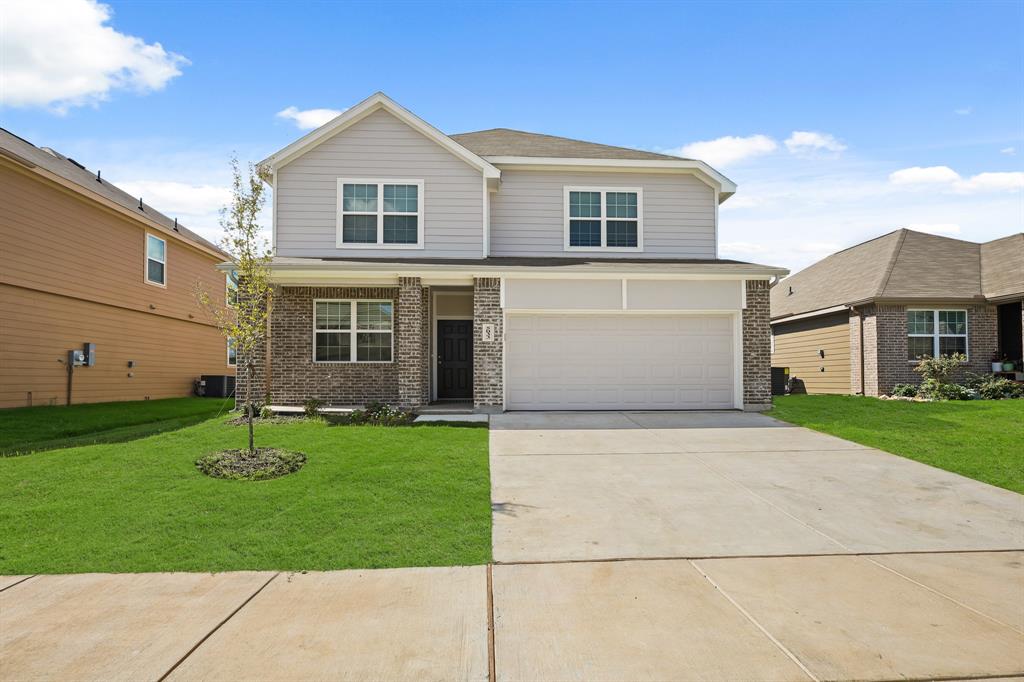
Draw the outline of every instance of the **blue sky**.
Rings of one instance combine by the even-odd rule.
[[[1024,230],[1024,3],[526,3],[492,4],[369,3],[109,2],[106,9],[84,0],[5,3],[0,66],[0,118],[4,127],[38,144],[60,149],[209,236],[217,236],[216,207],[223,200],[229,154],[256,161],[304,134],[296,120],[277,115],[284,110],[344,109],[380,89],[445,132],[509,127],[705,158],[738,182],[740,192],[721,207],[722,255],[798,268],[836,249],[906,225],[966,239],[981,240]]]

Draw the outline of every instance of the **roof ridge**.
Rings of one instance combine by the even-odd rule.
[[[907,233],[910,231],[905,228],[901,228],[897,231],[901,234],[894,248],[888,264],[879,286],[876,291],[875,297],[880,297],[887,286],[895,267],[896,262],[905,242]]]

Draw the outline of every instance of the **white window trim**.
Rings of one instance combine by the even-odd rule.
[[[335,364],[339,365],[362,364],[393,364],[395,360],[394,353],[395,326],[396,320],[396,305],[392,299],[314,299],[312,306],[312,363],[317,364]],[[318,303],[349,303],[351,307],[350,312],[352,327],[348,330],[318,330],[316,326],[316,307]],[[350,359],[338,361],[320,361],[316,359],[317,341],[318,333],[347,333],[351,336],[350,349]],[[357,303],[387,303],[392,305],[392,327],[387,330],[362,330],[358,328]],[[374,333],[389,334],[391,338],[391,360],[357,360],[357,333]]]
[[[423,179],[367,179],[337,178],[336,207],[336,248],[353,249],[423,249],[425,240],[425,196]],[[377,220],[377,243],[347,243],[343,241],[343,216],[348,215],[374,215],[374,213],[362,212],[344,212],[343,207],[343,188],[345,184],[377,185],[378,196],[376,216]],[[417,216],[417,242],[413,244],[387,244],[383,243],[384,233],[384,215]],[[384,212],[383,185],[417,185],[417,213]]]
[[[969,338],[969,315],[967,309],[949,308],[908,308],[906,312],[931,312],[933,315],[933,334],[914,334],[906,333],[907,338],[932,338],[932,358],[939,357],[939,341],[940,337],[962,337],[965,341],[965,353],[968,363],[970,359]],[[964,313],[965,325],[965,332],[962,334],[939,334],[939,312],[960,312]],[[907,362],[911,364],[919,364],[919,360],[908,358]]]
[[[152,233],[146,232],[144,251],[144,280],[147,284],[163,288],[167,288],[168,272],[167,262],[169,253],[168,252],[167,240]],[[153,260],[163,265],[163,283],[154,281],[149,278],[149,267],[148,269],[149,260]],[[162,260],[149,256],[149,241],[151,237],[158,240],[164,244],[164,259]]]
[[[643,236],[643,187],[623,187],[603,186],[597,187],[575,186],[563,186],[563,251],[600,252],[644,252]],[[569,202],[570,192],[599,192],[601,196],[601,240],[602,246],[570,246],[570,215]],[[604,246],[607,241],[607,210],[606,195],[610,192],[628,192],[637,194],[637,247],[612,247]],[[594,220],[594,218],[573,218],[577,220]],[[618,217],[611,220],[623,220]]]
[[[226,340],[226,366],[234,368],[237,368],[237,350],[235,357],[235,362],[231,362],[231,347],[233,339],[229,337]]]

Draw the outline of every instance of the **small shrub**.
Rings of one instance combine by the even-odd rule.
[[[941,383],[935,379],[925,379],[919,388],[918,395],[933,400],[969,400],[973,398],[973,394],[972,390],[964,386],[952,383]]]
[[[913,370],[921,375],[924,380],[932,380],[940,384],[948,383],[954,372],[967,362],[967,357],[963,354],[956,353],[937,357],[923,356]]]
[[[1024,397],[1024,384],[1020,384],[1003,377],[997,377],[992,374],[982,378],[975,387],[980,398],[989,400],[1010,399],[1020,398]]]
[[[269,406],[265,405],[259,410],[259,418],[262,420],[267,419],[271,419],[274,415],[273,411],[271,410]]]
[[[323,405],[323,401],[313,397],[305,399],[303,407],[307,418],[315,418],[319,416],[320,410]]]
[[[916,397],[918,394],[918,387],[912,384],[898,384],[893,387],[891,394],[892,396],[903,397]]]
[[[383,403],[375,401],[368,404],[364,410],[356,410],[349,415],[348,424],[366,424],[388,426],[394,426],[408,424],[413,420],[413,414]]]

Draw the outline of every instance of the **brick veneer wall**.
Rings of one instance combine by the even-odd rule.
[[[473,384],[474,404],[476,408],[487,411],[500,410],[503,405],[503,317],[500,301],[500,278],[474,278],[474,294],[473,357],[474,369]],[[494,340],[490,342],[483,342],[482,337],[483,324],[494,324],[495,330]]]
[[[914,364],[907,360],[907,305],[895,304],[864,305],[864,339],[865,395],[874,396],[888,394],[897,383],[920,384],[921,376],[913,371]],[[913,304],[912,308],[935,309],[966,309],[968,316],[968,364],[954,376],[954,380],[962,381],[966,372],[983,373],[990,371],[990,358],[997,346],[997,320],[995,307],[988,305]],[[855,393],[860,390],[860,375],[859,330],[856,312],[851,311],[851,385]]]
[[[745,409],[770,409],[771,405],[770,301],[769,294],[769,282],[762,280],[748,280],[746,284],[746,306],[742,313],[743,383],[743,401]]]
[[[401,312],[399,306],[399,288],[306,287],[282,287],[277,292],[271,314],[270,347],[270,393],[273,404],[300,405],[308,398],[315,397],[330,405],[361,404],[375,400],[393,404],[399,404],[399,358],[402,351]],[[313,299],[389,299],[396,305],[396,327],[392,362],[372,363],[314,363],[312,359],[313,347]]]
[[[396,322],[396,337],[395,359],[398,364],[398,402],[402,407],[415,408],[424,404],[424,390],[426,357],[428,348],[427,337],[424,333],[424,320],[426,316],[426,307],[424,303],[424,293],[420,278],[410,277],[400,277],[399,282]]]

